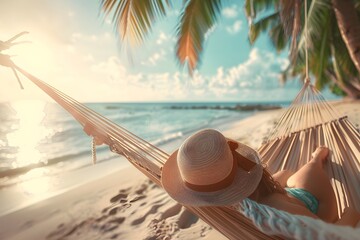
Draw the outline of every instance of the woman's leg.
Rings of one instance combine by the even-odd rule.
[[[288,179],[287,184],[289,187],[300,188],[304,189],[308,191],[314,195],[319,201],[319,209],[317,215],[322,219],[329,222],[333,222],[338,219],[337,212],[337,205],[334,191],[330,183],[329,177],[324,169],[324,164],[326,164],[329,149],[325,147],[319,147],[313,152],[311,160]]]

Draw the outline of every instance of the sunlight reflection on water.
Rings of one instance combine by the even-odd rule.
[[[49,132],[42,124],[42,121],[45,116],[43,110],[46,103],[41,101],[31,100],[26,101],[21,101],[15,102],[11,104],[12,108],[16,111],[16,115],[19,121],[17,126],[14,126],[16,130],[12,132],[7,134],[7,139],[9,145],[17,148],[16,159],[12,164],[14,168],[31,164],[36,163],[42,161],[43,157],[37,147],[40,141],[46,137]]]
[[[43,120],[45,116],[44,110],[46,103],[38,100],[28,100],[26,101],[20,101],[11,103],[11,106],[16,113],[17,123],[14,123],[13,131],[7,134],[8,145],[16,148],[16,153],[14,153],[14,159],[11,165],[14,168],[38,163],[42,161],[46,163],[46,156],[38,150],[40,142],[46,140],[52,129],[47,129],[43,124]],[[19,186],[25,194],[32,195],[32,196],[46,193],[48,191],[52,189],[52,183],[50,178],[46,176],[47,174],[47,170],[43,168],[36,168],[18,177],[22,180],[19,184]]]
[[[25,193],[29,195],[35,195],[47,193],[48,191],[52,190],[53,183],[52,182],[53,180],[49,177],[42,177],[47,174],[47,170],[43,168],[36,168],[21,176],[19,177],[23,180],[19,185],[20,187],[24,192]]]

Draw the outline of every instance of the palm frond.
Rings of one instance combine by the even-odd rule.
[[[256,18],[257,14],[264,11],[271,9],[274,9],[274,7],[277,7],[279,3],[279,0],[246,0],[245,3],[245,13],[248,18],[253,17],[251,18]]]
[[[200,56],[203,50],[203,46],[205,38],[205,34],[215,25],[219,15],[221,11],[221,0],[192,0],[187,2],[187,4],[181,14],[179,23],[177,27],[177,37],[176,52],[178,61],[181,66],[185,65],[186,62],[191,75],[194,70],[198,65],[200,61]]]
[[[360,1],[358,0],[356,0],[354,4],[355,6],[355,8],[359,13],[360,9]]]
[[[326,12],[331,10],[331,6],[329,0],[312,0],[310,5],[308,8],[308,19],[307,17],[308,25],[308,29],[307,33],[308,41],[309,44],[317,40],[313,38],[317,38],[320,39],[321,35],[319,34],[324,26],[323,23],[325,16]],[[305,29],[303,26],[298,46],[299,48],[303,47],[304,44],[305,46],[305,38],[306,36]]]
[[[342,83],[344,83],[344,76],[343,72],[340,67],[338,59],[339,55],[337,54],[336,49],[334,45],[332,45],[331,48],[332,53],[334,57],[333,61],[332,62],[334,72],[338,81]]]
[[[254,8],[254,4],[253,1],[255,0],[245,0],[244,8],[245,14],[248,19],[252,19],[256,17]]]
[[[296,4],[299,0],[294,0],[290,1],[284,0],[280,0],[279,9],[279,13],[281,21],[284,27],[284,32],[289,36],[291,36],[292,31],[294,23],[294,16],[296,12],[294,12]]]
[[[277,52],[279,52],[283,50],[287,47],[288,39],[284,32],[283,26],[280,22],[279,24],[272,28],[269,32],[269,36],[272,43],[275,48],[276,48]]]
[[[129,42],[132,46],[137,45],[142,43],[147,35],[151,30],[154,23],[160,18],[166,15],[167,6],[170,6],[170,2],[167,0],[153,0],[149,1],[137,0],[101,0],[101,7],[106,15],[112,15],[112,20],[115,25],[115,27],[120,36],[121,40]]]
[[[280,18],[283,25],[285,34],[290,38],[291,36],[290,55],[294,56],[296,51],[298,38],[301,28],[301,0],[294,0],[290,1],[286,0],[280,0],[279,9]]]
[[[324,22],[324,27],[322,33],[322,38],[320,41],[316,42],[315,49],[314,47],[315,52],[312,53],[313,71],[314,74],[316,78],[316,82],[315,86],[319,89],[322,89],[326,84],[329,80],[326,75],[326,68],[327,68],[331,53],[328,44],[329,42],[330,28],[325,26],[329,26],[329,18],[328,21]]]
[[[257,39],[259,36],[261,32],[265,32],[269,29],[281,23],[280,22],[279,12],[276,12],[272,14],[261,19],[255,23],[250,25],[249,34],[249,38],[250,44],[254,44],[254,43]]]

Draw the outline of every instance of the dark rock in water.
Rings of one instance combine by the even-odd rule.
[[[260,111],[265,110],[269,110],[280,109],[281,107],[282,106],[274,105],[269,105],[256,104],[252,105],[236,105],[234,110],[247,111],[251,111],[258,110]]]
[[[277,105],[254,104],[246,104],[240,105],[242,104],[238,104],[233,107],[227,106],[179,106],[173,106],[169,107],[169,109],[180,110],[205,110],[209,109],[218,110],[226,110],[245,111],[253,111],[258,110],[256,111],[271,110],[283,108],[281,106]]]
[[[116,106],[106,106],[105,108],[110,110],[115,109],[119,109],[122,107]]]

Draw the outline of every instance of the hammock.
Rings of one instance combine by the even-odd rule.
[[[360,145],[360,135],[358,131],[349,121],[346,116],[340,117],[308,81],[303,87],[294,101],[280,119],[274,132],[268,139],[266,143],[260,147],[259,152],[272,173],[285,169],[296,170],[308,162],[317,145],[327,145],[332,151],[327,167],[336,196],[339,216],[345,206],[351,206],[360,211]],[[215,207],[186,207],[224,235],[230,239],[267,239],[298,238],[325,239],[330,236],[339,239],[354,239],[360,235],[360,229],[355,230],[349,227],[341,227],[318,220],[302,216],[292,215],[249,200],[245,200],[235,209],[229,206]],[[38,79],[15,65],[14,68],[20,72],[45,92],[66,110],[81,124],[88,135],[93,137],[93,142],[103,142],[109,146],[110,150],[126,157],[128,161],[153,181],[160,186],[161,169],[169,155],[160,149],[133,134],[44,82]],[[320,231],[319,227],[329,230]]]

